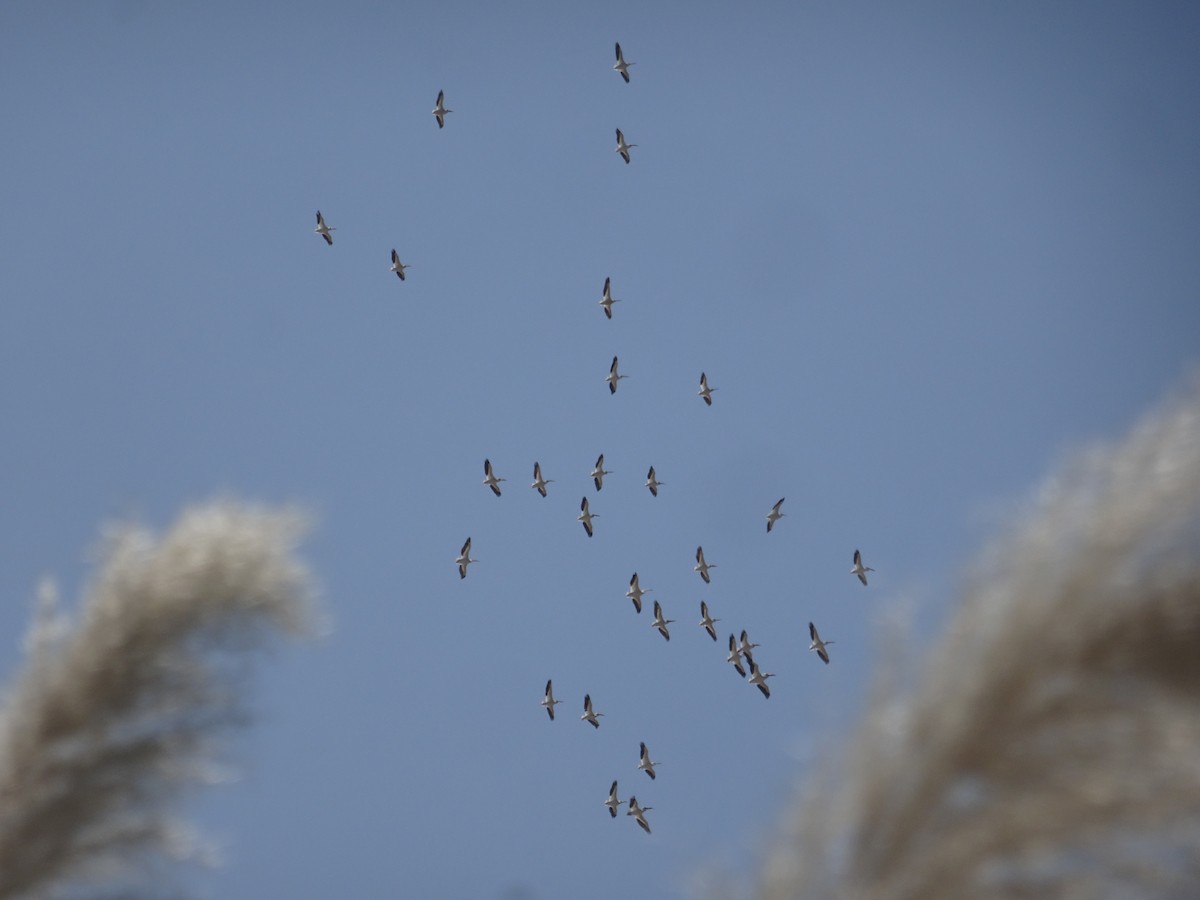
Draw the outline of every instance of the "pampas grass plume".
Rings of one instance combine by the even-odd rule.
[[[214,779],[215,739],[247,716],[240,698],[250,655],[277,634],[306,635],[316,627],[310,577],[293,553],[306,525],[297,513],[267,511],[224,500],[187,510],[166,534],[157,538],[139,527],[121,526],[104,535],[101,564],[73,625],[59,609],[53,584],[45,581],[38,590],[34,619],[25,641],[27,664],[8,690],[0,716],[0,898],[64,896],[71,890],[93,897],[141,874],[163,857],[196,856],[202,848],[186,826],[171,817],[171,806],[185,786]]]

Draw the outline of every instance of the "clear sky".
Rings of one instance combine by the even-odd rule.
[[[812,3],[426,3],[159,3],[127,1],[0,6],[1,231],[0,542],[0,677],[13,675],[38,578],[51,573],[76,597],[100,523],[129,515],[162,527],[183,505],[220,493],[311,508],[320,522],[305,550],[319,577],[334,630],[322,643],[280,651],[263,666],[253,702],[262,717],[233,747],[243,779],[193,799],[186,811],[226,847],[223,870],[183,872],[182,883],[201,897],[591,898],[692,895],[707,871],[746,885],[798,777],[863,700],[874,624],[905,603],[936,631],[963,565],[1069,447],[1118,436],[1200,360],[1200,7],[1186,3]],[[743,682],[696,623],[705,598],[726,634],[748,627],[774,691],[768,701]],[[622,595],[635,569],[676,623],[666,644]],[[601,805],[612,779],[653,809],[649,836]],[[810,618],[835,642],[829,667],[806,651]],[[565,703],[552,724],[538,704],[548,677]],[[654,783],[635,768],[643,739],[663,766]],[[468,534],[479,561],[460,582],[453,561]],[[848,572],[855,547],[877,571],[866,589]],[[611,69],[615,39],[635,63],[628,86]],[[577,720],[586,691],[605,715],[598,731]],[[481,484],[485,456],[507,480],[498,499]],[[598,516],[591,541],[574,518],[585,493]],[[691,569],[698,543],[717,567],[707,587]],[[545,500],[528,487],[535,458],[554,481]],[[603,380],[615,353],[628,377],[611,397]],[[613,472],[598,494],[587,476],[599,452]],[[638,145],[628,166],[613,152],[615,127]],[[619,300],[610,322],[597,304],[607,275]],[[440,132],[430,112],[440,88],[453,112]],[[331,248],[312,232],[317,208],[336,229]],[[387,270],[393,246],[412,267],[404,284]],[[718,389],[710,409],[695,395],[702,369]],[[765,513],[783,495],[786,516],[768,536]],[[664,485],[657,500],[641,485],[652,463]]]

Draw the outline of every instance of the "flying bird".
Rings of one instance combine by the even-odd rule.
[[[624,595],[631,599],[638,613],[642,612],[642,597],[645,593],[649,593],[652,589],[643,590],[640,586],[638,573],[636,571],[632,576],[629,589]]]
[[[874,569],[863,565],[860,552],[857,548],[854,552],[852,574],[855,574],[864,586],[868,585],[868,581],[865,573],[875,571]]]
[[[660,603],[656,600],[654,603],[654,620],[652,623],[652,627],[656,628],[663,637],[669,642],[670,636],[667,626],[676,620],[664,619]]]
[[[699,623],[707,632],[714,642],[717,641],[717,636],[714,623],[721,620],[718,618],[711,618],[706,601],[701,600],[700,607],[702,617]]]
[[[706,373],[702,372],[700,378],[700,388],[697,394],[702,397],[707,406],[712,406],[712,393],[718,388],[711,388],[708,383]]]
[[[605,379],[608,383],[611,394],[615,394],[619,380],[629,376],[618,374],[618,357],[614,356],[610,367],[610,371],[608,375]]]
[[[651,760],[646,743],[640,742],[640,757],[638,767],[639,770],[643,770],[652,780],[656,778],[654,766],[661,764]]]
[[[581,513],[576,519],[581,522],[590,539],[593,535],[593,529],[592,520],[595,516],[590,511],[587,497],[584,496],[581,503]]]
[[[604,464],[604,454],[602,453],[598,458],[590,476],[593,480],[596,490],[599,491],[602,489],[604,476],[613,473],[603,468]]]
[[[620,44],[617,42],[615,46],[616,60],[616,64],[612,67],[615,71],[619,72],[626,83],[630,83],[630,77],[628,71],[629,67],[636,64],[635,62],[625,62]]]
[[[546,684],[544,697],[540,704],[546,709],[551,721],[555,719],[554,706],[564,701],[554,699],[552,687],[552,680],[548,680]]]
[[[484,468],[485,474],[485,478],[482,483],[488,486],[497,497],[501,496],[501,490],[498,483],[507,479],[496,477],[489,459],[485,459]]]
[[[611,320],[613,316],[612,307],[613,304],[620,301],[614,298],[611,293],[611,278],[606,276],[602,297],[599,303],[602,307],[607,318]]]
[[[627,165],[630,161],[630,148],[638,146],[637,144],[630,144],[626,142],[621,129],[616,128],[617,145],[614,151],[619,153]]]
[[[605,715],[594,711],[591,699],[590,694],[585,694],[584,705],[584,712],[580,719],[588,722],[598,729],[599,726],[598,717]]]
[[[535,461],[533,470],[534,480],[531,486],[543,497],[547,497],[547,485],[555,480],[553,479],[543,479],[541,468],[539,462]]]
[[[814,624],[810,621],[809,626],[810,637],[812,641],[808,649],[817,653],[818,655],[825,664],[829,663],[829,656],[826,647],[827,644],[831,644],[835,641],[822,641]]]
[[[431,113],[436,117],[439,129],[444,128],[445,115],[453,111],[444,106],[444,91],[440,90],[437,97],[437,105]]]
[[[402,282],[406,279],[405,272],[409,265],[402,264],[398,255],[397,251],[393,248],[391,252],[391,257],[392,265],[390,271],[395,273]]]
[[[469,564],[478,560],[470,558],[471,541],[471,537],[468,537],[463,545],[456,562],[461,579],[465,579]]]
[[[328,245],[332,245],[333,241],[331,232],[337,228],[328,227],[321,212],[318,210],[316,214],[317,227],[313,230],[324,239]]]
[[[626,815],[631,815],[635,817],[635,821],[649,834],[651,831],[650,827],[644,816],[644,813],[654,808],[650,807],[642,807],[637,804],[636,797],[631,795],[629,799],[629,808]]]
[[[738,652],[746,659],[748,663],[752,663],[752,650],[760,646],[758,643],[750,642],[747,630],[743,629],[741,632],[740,639],[738,646]]]
[[[767,515],[767,532],[770,533],[777,521],[786,515],[780,511],[780,507],[786,498],[782,498],[775,503],[771,510]]]
[[[694,567],[694,571],[698,572],[703,580],[706,584],[711,583],[710,579],[709,570],[716,567],[716,564],[708,564],[705,560],[702,546],[698,546],[696,553],[696,557],[697,563]]]
[[[758,687],[766,698],[770,698],[770,690],[766,682],[767,679],[774,676],[774,673],[763,673],[756,662],[751,661],[751,674],[749,679],[749,683]]]
[[[654,497],[658,497],[658,487],[666,483],[657,480],[656,476],[655,467],[651,466],[649,469],[645,485]]]
[[[615,779],[612,783],[608,797],[604,804],[608,809],[612,818],[616,818],[617,814],[617,810],[619,806],[625,803],[625,801],[619,800],[617,791],[618,783]]]
[[[729,654],[726,661],[731,663],[742,678],[746,678],[746,673],[741,660],[741,656],[735,635],[730,634],[729,639]]]

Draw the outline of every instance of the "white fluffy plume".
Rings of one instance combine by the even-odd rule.
[[[26,641],[28,664],[8,691],[0,718],[0,897],[65,896],[72,889],[96,896],[153,864],[158,850],[176,856],[195,851],[186,828],[170,818],[170,806],[183,786],[208,779],[214,763],[212,739],[246,717],[239,698],[249,654],[278,632],[301,635],[314,626],[309,575],[293,554],[305,523],[296,513],[266,511],[223,501],[191,509],[160,539],[136,527],[117,528],[105,537],[103,564],[85,596],[74,628],[57,609],[53,587],[41,586],[34,621]]]
[[[762,898],[854,897],[869,900],[1058,897],[1183,897],[1200,885],[1200,628],[1200,385],[1147,420],[1118,447],[1081,453],[1043,487],[1031,512],[989,551],[967,580],[959,609],[908,693],[899,688],[894,665],[879,674],[870,706],[845,752],[815,774],[763,869]]]

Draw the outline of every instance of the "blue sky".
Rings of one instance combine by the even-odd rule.
[[[186,810],[226,846],[224,869],[180,876],[199,897],[688,897],[706,871],[747,885],[796,779],[863,700],[875,624],[903,604],[934,631],[951,603],[960,567],[1070,447],[1120,435],[1200,358],[1199,10],[1188,4],[883,4],[692,3],[686,15],[660,4],[166,4],[117,2],[0,8],[0,121],[3,125],[2,465],[0,676],[14,673],[37,579],[51,573],[76,597],[101,523],[130,515],[161,527],[184,505],[221,492],[312,509],[320,522],[307,546],[334,628],[322,643],[280,651],[263,666],[254,699],[261,721],[233,745],[242,781],[195,798]],[[742,682],[695,622],[704,598],[727,631],[747,627],[773,680],[769,701]],[[633,570],[677,622],[666,644],[622,595]],[[612,778],[653,808],[651,837],[601,806]],[[836,643],[828,668],[805,651],[810,618]],[[653,783],[635,769],[640,740],[665,764]],[[565,703],[552,724],[537,704],[548,676]],[[865,590],[848,572],[855,546],[878,572]],[[606,715],[598,732],[576,720],[586,690]],[[469,534],[479,562],[461,582],[452,561]],[[697,544],[718,567],[708,587],[690,570]],[[616,39],[635,63],[628,86],[610,68]],[[555,482],[544,500],[527,487],[535,458]],[[598,516],[592,541],[573,518],[585,493]],[[600,451],[614,473],[597,494],[586,476]],[[485,456],[507,480],[498,500],[481,483]],[[608,322],[596,302],[607,275],[620,302]],[[615,127],[639,145],[627,167],[613,151]],[[611,397],[603,380],[614,353],[628,377]],[[317,208],[337,230],[332,248],[312,233]],[[694,396],[702,369],[718,389],[711,409]],[[453,112],[440,132],[430,112],[441,88]],[[412,267],[403,285],[387,270],[393,246]],[[764,514],[781,495],[787,516],[768,537]],[[641,486],[651,463],[666,484],[656,500]]]

